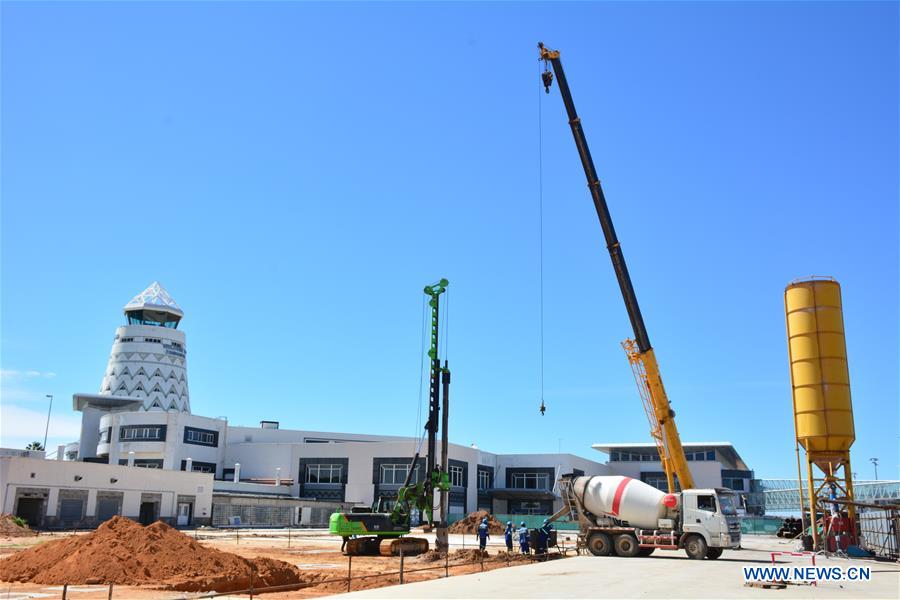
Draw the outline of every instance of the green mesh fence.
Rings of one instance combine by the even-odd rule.
[[[542,526],[543,522],[550,515],[519,515],[495,514],[492,517],[504,524],[508,521],[512,521],[517,529],[524,520],[527,528],[538,528]],[[577,522],[571,522],[566,519],[561,519],[553,523],[554,528],[558,530],[579,530]],[[448,514],[448,523],[451,524],[468,516],[463,514],[451,514]]]
[[[782,525],[783,519],[775,517],[756,517],[744,516],[741,521],[741,526],[742,534],[751,534],[774,535]]]
[[[756,517],[744,516],[741,522],[742,534],[774,535],[782,525],[782,519],[777,517]],[[537,528],[541,526],[547,515],[516,515],[496,514],[492,516],[503,524],[511,520],[517,529],[524,520],[528,528]],[[571,522],[564,518],[553,523],[557,530],[578,531],[578,522]],[[450,514],[447,519],[450,524],[465,518],[465,514]]]

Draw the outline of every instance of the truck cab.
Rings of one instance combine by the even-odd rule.
[[[723,488],[711,488],[707,489],[692,489],[681,492],[681,519],[684,548],[690,552],[689,540],[698,536],[702,537],[704,546],[708,548],[739,548],[741,539],[740,517],[737,512],[737,499],[733,491]],[[700,548],[694,548],[699,552]]]

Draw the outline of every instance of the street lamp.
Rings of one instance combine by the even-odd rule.
[[[53,394],[47,394],[46,396],[50,401],[48,411],[48,413],[45,430],[45,434],[43,446],[45,453],[46,457],[47,440],[49,425],[50,415],[52,410]]]
[[[870,463],[871,461],[874,467],[875,477],[876,482],[878,479],[877,468],[879,460],[878,458],[870,458]]]

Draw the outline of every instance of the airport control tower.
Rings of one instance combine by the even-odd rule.
[[[141,400],[143,410],[177,411],[190,414],[190,407],[186,368],[186,355],[185,334],[176,328],[184,314],[173,299],[158,282],[154,282],[124,306],[124,311],[128,324],[117,328],[105,375],[101,384],[100,395],[127,397]]]

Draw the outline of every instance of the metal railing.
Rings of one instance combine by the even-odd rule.
[[[571,553],[579,553],[577,546],[556,545],[554,552],[548,552],[540,554],[526,554],[514,552],[507,552],[491,556],[485,551],[480,552],[470,544],[467,549],[464,539],[462,544],[451,544],[451,548],[455,546],[457,550],[471,550],[478,553],[476,559],[469,558],[465,555],[459,555],[455,558],[451,558],[451,552],[443,553],[443,560],[433,566],[415,566],[409,569],[406,564],[407,557],[401,552],[399,559],[399,566],[396,570],[371,573],[353,574],[353,556],[347,556],[346,575],[311,581],[302,581],[296,583],[272,586],[254,586],[255,571],[251,567],[248,573],[249,586],[244,589],[231,589],[226,591],[174,596],[167,600],[195,600],[199,598],[214,598],[233,595],[249,595],[251,600],[257,594],[292,591],[330,585],[342,584],[340,592],[352,592],[354,582],[375,579],[386,579],[384,586],[405,584],[407,575],[441,570],[444,578],[514,566],[522,562],[532,563],[565,558]],[[114,583],[103,584],[108,590],[108,600],[114,599]],[[63,584],[62,599],[67,600],[69,583]],[[467,567],[472,567],[469,572],[459,572]]]

